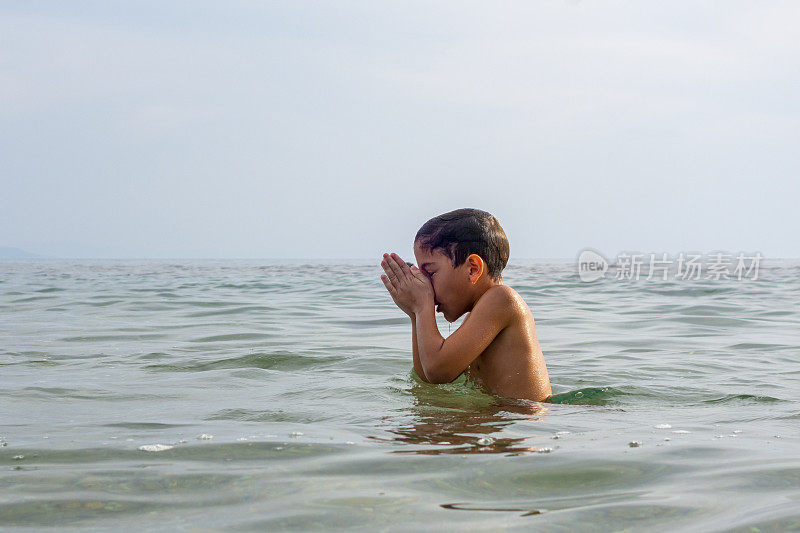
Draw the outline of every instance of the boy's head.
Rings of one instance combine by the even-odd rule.
[[[415,235],[414,252],[420,269],[430,276],[434,288],[436,303],[447,319],[452,321],[471,309],[474,304],[475,290],[480,285],[499,282],[509,257],[509,243],[504,231],[495,217],[482,210],[466,208],[449,212],[433,218],[424,224]]]

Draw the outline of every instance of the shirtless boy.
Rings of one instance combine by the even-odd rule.
[[[484,211],[473,209],[460,209],[432,218],[421,227],[414,240],[414,252],[419,268],[407,264],[396,254],[384,254],[381,264],[386,274],[380,276],[396,305],[411,318],[413,366],[418,377],[429,383],[450,383],[463,372],[495,394],[506,397],[546,401],[552,393],[546,365],[537,338],[532,313],[523,299],[516,291],[502,283],[502,272],[509,258],[509,244],[505,233],[495,217]],[[442,313],[450,323],[469,312],[461,326],[446,339],[439,333],[434,312]]]

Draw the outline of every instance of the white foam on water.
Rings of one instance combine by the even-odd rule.
[[[168,450],[173,448],[173,445],[157,444],[153,444],[149,445],[144,445],[137,448],[141,451],[152,452],[158,452]]]

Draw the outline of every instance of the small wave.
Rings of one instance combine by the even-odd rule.
[[[259,368],[271,370],[288,371],[302,370],[321,365],[343,361],[347,357],[339,356],[321,356],[317,357],[288,352],[281,352],[265,353],[261,352],[242,356],[207,362],[197,361],[178,364],[166,364],[146,365],[146,369],[161,371],[181,371],[188,372],[243,368]]]
[[[270,334],[260,333],[238,333],[234,334],[228,334],[211,336],[194,339],[191,342],[218,342],[231,341],[254,340],[259,340],[274,337]]]
[[[38,397],[49,398],[55,397],[61,399],[67,398],[81,400],[101,400],[105,401],[116,400],[138,400],[143,397],[139,395],[127,394],[101,389],[76,389],[56,387],[35,387],[26,387],[13,392],[12,395],[25,398],[34,398]]]
[[[251,283],[225,283],[217,285],[213,288],[224,289],[240,289],[249,291],[253,290],[272,291],[283,291],[296,289],[296,287],[290,284],[284,283],[273,283],[253,282]]]
[[[181,304],[184,305],[198,307],[213,307],[211,308],[225,307],[233,305],[246,305],[241,302],[235,302],[219,301],[213,300],[211,301],[182,301]]]
[[[274,311],[275,307],[261,306],[241,306],[228,309],[222,309],[210,311],[201,311],[185,315],[188,317],[202,317],[220,315],[227,315],[265,311]]]
[[[721,397],[707,400],[704,400],[703,403],[712,404],[739,402],[749,402],[766,403],[781,402],[781,399],[769,396],[765,396],[746,394],[730,394]]]
[[[108,341],[135,341],[159,339],[166,337],[162,334],[146,334],[133,335],[103,335],[85,336],[67,337],[60,340],[68,342],[85,342]]]
[[[575,405],[606,405],[623,396],[627,396],[630,394],[624,391],[611,387],[588,387],[554,395],[549,398],[548,403]]]
[[[123,300],[118,299],[116,300],[111,300],[100,302],[88,302],[82,305],[85,305],[93,307],[104,307],[112,305],[123,302]]]
[[[728,346],[728,348],[733,349],[752,349],[775,350],[781,350],[785,349],[794,348],[794,347],[786,345],[780,344],[758,343],[739,343],[732,345]]]
[[[406,317],[399,317],[395,318],[372,319],[362,320],[338,320],[333,322],[339,325],[353,326],[359,328],[372,327],[381,327],[391,325],[404,325],[409,323],[408,318]]]
[[[207,416],[204,420],[210,421],[221,420],[231,420],[251,422],[270,422],[275,423],[280,422],[310,424],[322,422],[332,417],[319,414],[312,415],[289,412],[282,410],[272,410],[260,411],[244,409],[226,409]]]
[[[120,422],[116,423],[104,424],[104,427],[108,427],[117,428],[137,430],[143,429],[147,430],[151,429],[155,430],[176,428],[184,426],[187,424],[173,424],[149,422]]]
[[[717,328],[732,327],[744,327],[752,324],[755,322],[753,319],[732,317],[712,316],[684,315],[665,317],[664,320],[686,324],[701,326],[705,326]]]
[[[645,286],[641,287],[641,291],[667,296],[689,296],[693,297],[709,295],[714,295],[731,293],[735,291],[736,287],[730,285],[728,286],[715,286],[693,287],[689,286],[675,289],[665,289],[657,287],[651,287]]]
[[[12,300],[11,303],[25,303],[43,300],[52,299],[56,296],[48,296],[34,296]]]
[[[50,288],[46,288],[35,291],[35,292],[40,293],[44,293],[61,292],[67,290],[62,288],[56,287],[48,287]]]

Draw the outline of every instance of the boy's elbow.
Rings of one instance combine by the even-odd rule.
[[[456,377],[442,376],[438,376],[438,375],[429,379],[429,383],[434,384],[444,384],[452,382],[455,378]]]
[[[453,373],[451,369],[444,368],[439,365],[433,365],[425,368],[425,374],[427,381],[433,384],[440,384],[449,383],[456,379],[460,373]]]

